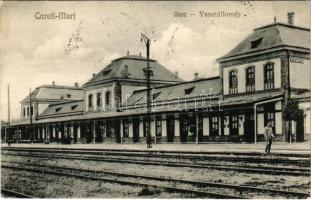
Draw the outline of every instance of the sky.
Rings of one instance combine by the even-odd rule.
[[[184,1],[180,2],[176,1],[169,2],[161,1],[115,1],[72,1],[66,2],[54,1],[32,1],[28,2],[16,1],[1,1],[0,7],[0,119],[7,120],[8,100],[7,87],[10,86],[11,119],[20,118],[20,101],[28,95],[30,87],[33,91],[37,87],[44,84],[51,84],[53,80],[58,85],[66,85],[73,86],[76,81],[82,85],[90,79],[93,73],[97,73],[114,59],[126,55],[128,51],[132,55],[145,54],[146,50],[141,39],[141,32],[151,38],[151,57],[173,72],[178,71],[180,77],[186,80],[192,80],[197,71],[200,77],[210,77],[218,75],[218,64],[215,60],[224,55],[233,48],[257,27],[273,23],[274,16],[280,22],[287,23],[287,12],[295,11],[295,25],[310,28],[310,1]],[[62,20],[58,19],[36,19],[36,13],[45,14],[60,12],[75,13],[75,19]],[[235,16],[214,16],[214,13],[235,13]],[[176,17],[176,13],[187,13],[182,17]],[[207,17],[202,17],[200,13],[209,13]]]

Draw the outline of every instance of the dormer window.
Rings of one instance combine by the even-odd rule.
[[[123,70],[122,71],[122,75],[124,78],[128,78],[129,74],[130,76],[128,69],[128,65],[125,65]]]
[[[153,100],[154,100],[162,93],[160,92],[156,92],[158,93],[154,93],[153,96]]]
[[[67,98],[71,98],[71,94],[66,94]]]
[[[108,75],[111,71],[111,68],[110,70],[106,70],[102,72],[103,77],[104,76]]]
[[[188,95],[192,93],[195,87],[191,87],[184,90],[185,91],[185,95]]]
[[[229,72],[229,94],[237,94],[238,91],[237,87],[238,88],[237,70],[233,70]]]
[[[57,109],[56,107],[55,112],[58,112],[63,108],[61,107],[58,108]]]
[[[263,37],[262,39],[262,37],[256,40],[251,41],[251,48],[257,48],[262,42]]]
[[[73,105],[72,107],[71,105],[71,110],[75,110],[76,109],[78,105]]]

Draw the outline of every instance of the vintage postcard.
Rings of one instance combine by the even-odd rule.
[[[172,199],[205,198],[210,199],[239,199],[310,198],[310,76],[310,1],[21,1],[9,1],[0,1],[0,106],[1,138],[1,198],[88,198],[149,199],[153,198]]]

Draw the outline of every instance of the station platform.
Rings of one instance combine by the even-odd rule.
[[[232,153],[236,152],[251,153],[251,152],[258,153],[264,153],[266,143],[248,144],[238,143],[240,144],[230,143],[222,144],[218,143],[208,144],[153,144],[151,148],[148,149],[146,144],[108,144],[104,143],[96,144],[42,144],[43,143],[27,144],[22,143],[18,144],[14,143],[9,146],[12,147],[21,147],[44,148],[59,148],[78,149],[111,150],[109,149],[129,151],[132,150],[155,151],[165,151],[194,152],[202,153],[207,152],[221,152]],[[272,143],[271,153],[301,154],[310,154],[311,147],[310,142],[305,142],[301,143]],[[8,144],[1,144],[1,147],[8,147]]]

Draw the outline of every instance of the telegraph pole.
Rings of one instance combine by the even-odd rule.
[[[150,93],[151,95],[150,86],[150,76],[154,75],[153,74],[152,70],[150,68],[150,57],[150,47],[151,41],[148,37],[143,34],[141,34],[141,41],[145,41],[144,42],[146,46],[147,62],[147,67],[143,69],[145,75],[147,80],[147,120],[146,124],[147,124],[146,128],[147,136],[147,147],[150,148],[151,148],[151,134],[150,130],[151,114],[151,100]]]
[[[5,141],[7,142],[8,137],[8,133],[10,129],[10,87],[8,84],[7,88],[8,98],[8,125],[5,132]]]
[[[30,123],[30,128],[29,126],[30,132],[30,141],[32,142],[33,141],[33,137],[32,124],[32,106],[31,91],[31,87],[29,90],[29,109]]]

